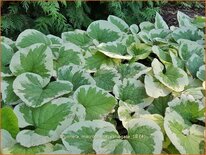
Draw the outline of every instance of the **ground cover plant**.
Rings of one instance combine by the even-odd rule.
[[[46,35],[34,29],[28,29],[22,32],[15,41],[5,37],[1,37],[2,57],[2,107],[1,111],[2,117],[2,125],[1,134],[2,139],[1,152],[5,154],[34,154],[38,153],[57,154],[145,154],[159,154],[163,153],[174,154],[205,154],[204,149],[204,114],[205,110],[204,99],[205,82],[204,19],[200,17],[192,18],[178,11],[177,17],[179,25],[178,27],[173,26],[169,27],[162,17],[156,12],[155,23],[146,21],[138,25],[134,24],[130,25],[118,17],[111,15],[105,20],[94,21],[88,27],[86,31],[76,30],[62,33],[61,38],[53,35]]]

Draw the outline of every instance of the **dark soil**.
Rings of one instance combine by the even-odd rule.
[[[161,13],[160,13],[169,26],[175,25],[173,26],[178,26],[177,15],[178,10],[182,12],[191,17],[193,17],[197,15],[205,16],[205,7],[204,2],[198,2],[203,6],[199,6],[195,5],[195,4],[189,7],[185,6],[180,3],[178,4],[175,2],[169,2],[171,3],[166,3],[166,5],[162,6],[161,9]]]

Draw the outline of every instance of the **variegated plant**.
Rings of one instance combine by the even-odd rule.
[[[5,36],[1,37],[2,59],[2,83],[1,87],[2,97],[2,124],[1,135],[2,139],[1,154],[35,154],[39,153],[56,154],[159,154],[163,153],[174,154],[205,154],[204,149],[204,121],[205,107],[204,102],[205,78],[204,19],[202,23],[199,17],[192,18],[179,11],[177,17],[180,27],[169,26],[157,12],[154,23],[146,21],[138,25],[134,24],[129,25],[120,18],[110,15],[107,20],[99,20],[90,24],[86,31],[78,30],[63,32],[61,38],[53,35],[46,35],[34,29],[28,29],[22,32],[15,42]]]

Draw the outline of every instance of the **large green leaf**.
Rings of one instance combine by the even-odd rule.
[[[95,134],[99,129],[107,127],[113,127],[113,125],[107,122],[99,120],[96,120],[92,121],[86,121],[78,122],[73,124],[62,133],[61,138],[63,143],[71,155],[72,154],[86,154],[91,153],[95,154],[95,152],[93,148],[93,138]]]
[[[51,41],[42,33],[34,29],[28,29],[24,30],[23,32],[21,32],[16,41],[16,45],[18,49],[25,48],[26,48],[36,43],[41,43],[46,45],[50,45],[51,43]]]
[[[96,85],[101,88],[108,91],[112,91],[113,90],[113,86],[119,81],[120,77],[120,75],[118,74],[116,69],[112,68],[101,68],[103,69],[99,69],[94,75],[94,80],[96,81]]]
[[[163,136],[160,130],[160,127],[154,122],[150,120],[140,119],[134,119],[136,120],[131,120],[128,125],[128,135],[121,138],[115,128],[111,127],[104,128],[99,130],[95,135],[93,143],[93,147],[97,154],[158,154],[162,151],[162,146]]]
[[[30,72],[38,74],[45,78],[45,82],[48,82],[53,73],[53,56],[51,51],[50,48],[49,48],[43,44],[35,44],[26,49],[22,49],[15,53],[11,60],[10,67],[11,72],[15,75],[17,76],[21,74],[26,72]]]
[[[87,32],[90,37],[97,40],[99,42],[109,42],[114,41],[118,39],[119,39],[121,30],[115,25],[107,21],[103,20],[97,20],[99,21],[95,21],[90,24],[87,29]]]
[[[18,118],[20,128],[29,127],[29,126],[32,128],[25,129],[19,132],[17,136],[17,142],[26,147],[37,146],[41,144],[45,144],[49,142],[58,140],[60,138],[60,134],[72,123],[75,115],[75,107],[72,100],[70,100],[67,98],[59,98],[53,100],[42,106],[37,108],[31,108],[27,106],[24,104],[19,104],[19,105],[15,107],[14,111]]]
[[[5,107],[1,109],[1,128],[7,130],[12,136],[13,138],[14,136],[14,139],[19,131],[18,122],[16,115],[14,113],[12,108],[8,107]]]
[[[66,81],[60,81],[62,80],[52,82],[47,85],[48,84],[44,84],[42,77],[36,74],[32,73],[23,73],[16,78],[13,83],[13,88],[16,95],[24,102],[29,106],[33,107],[37,107],[41,106],[46,103],[52,100],[53,99],[63,95],[66,94],[70,93],[72,90],[73,86],[70,82]]]
[[[81,47],[90,46],[92,44],[92,40],[91,39],[88,35],[86,31],[78,30],[74,30],[76,31],[71,31],[62,33],[62,38],[64,42],[69,42]]]
[[[136,62],[135,63],[127,64],[122,64],[117,67],[118,73],[120,74],[121,78],[122,81],[125,78],[131,78],[138,79],[141,75],[145,74],[151,70],[151,68],[150,67],[146,67],[146,66],[140,63]]]
[[[164,127],[168,137],[176,148],[181,154],[203,154],[204,150],[204,145],[202,147],[201,144],[202,143],[204,144],[204,127],[197,125],[193,124],[192,126],[187,125],[184,120],[177,112],[173,111],[170,110],[172,109],[167,109],[166,115],[164,121]]]
[[[188,77],[184,70],[181,69],[173,66],[174,65],[167,65],[165,74],[164,71],[163,73],[164,67],[157,59],[154,59],[152,63],[153,70],[155,78],[156,78],[163,84],[169,88],[177,92],[179,92],[183,91],[185,86],[187,86],[189,82]]]
[[[129,51],[128,52],[133,56],[135,60],[143,59],[147,58],[152,51],[150,46],[147,45],[142,43],[134,43],[129,47]]]
[[[107,20],[118,27],[121,31],[126,32],[128,31],[129,27],[127,23],[125,21],[118,17],[111,15],[109,15],[107,19]]]
[[[120,42],[109,42],[107,43],[102,43],[99,45],[98,46],[98,50],[102,53],[109,57],[113,58],[122,59],[128,59],[128,60],[132,58],[132,56],[128,54],[127,49],[127,47]]]
[[[128,79],[124,79],[123,82],[119,83],[116,84],[113,89],[113,93],[115,94],[115,97],[121,100],[130,104],[137,105],[144,107],[148,106],[152,101],[153,99],[146,94],[145,88],[143,84],[140,80],[130,79],[130,78]]]
[[[92,85],[96,83],[94,79],[92,78],[90,74],[85,71],[82,67],[75,65],[67,65],[69,66],[64,66],[60,68],[59,69],[57,75],[57,76],[59,80],[63,80],[71,82],[73,85],[73,89],[74,91],[78,88],[83,85],[87,85],[92,84]]]
[[[74,94],[74,98],[75,102],[84,106],[86,113],[86,118],[87,120],[102,119],[112,111],[117,101],[116,101],[114,97],[104,90],[99,88],[95,86],[89,85],[85,85],[87,86],[82,86],[77,89]]]

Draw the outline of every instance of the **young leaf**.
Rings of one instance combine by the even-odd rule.
[[[168,25],[166,23],[158,12],[157,11],[155,18],[155,28],[158,29],[169,29]]]
[[[175,90],[173,91],[179,92],[183,91],[185,86],[187,86],[189,82],[188,77],[184,70],[181,69],[173,66],[172,65],[168,65],[165,73],[163,72],[164,68],[164,66],[156,59],[154,59],[152,63],[152,66],[155,78],[157,78],[159,81],[170,89]]]
[[[147,45],[142,43],[133,43],[129,48],[129,52],[128,50],[129,54],[130,54],[135,58],[133,59],[138,60],[147,58],[152,51],[150,46]]]
[[[109,15],[107,19],[109,22],[117,26],[121,31],[126,32],[128,31],[129,27],[127,23],[125,21],[118,17],[111,15]]]

